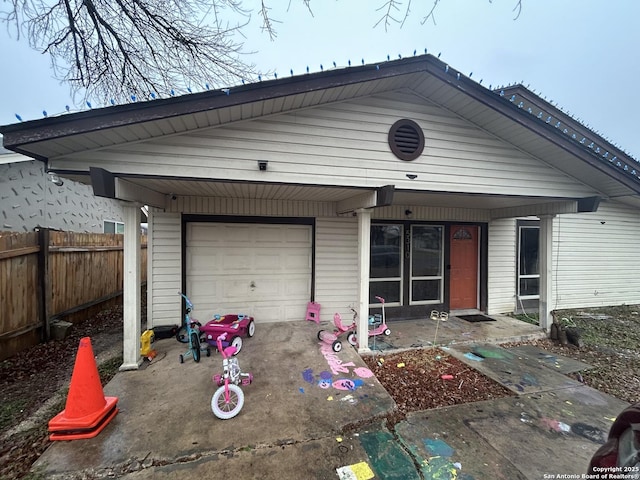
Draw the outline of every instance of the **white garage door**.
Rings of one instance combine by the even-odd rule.
[[[186,282],[187,292],[195,306],[193,316],[199,320],[210,320],[213,314],[242,313],[254,316],[256,322],[293,321],[304,320],[311,289],[311,275],[312,227],[307,225],[214,223],[187,223],[186,250]]]

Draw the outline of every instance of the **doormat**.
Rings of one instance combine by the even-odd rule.
[[[474,314],[470,315],[456,315],[456,317],[469,322],[479,322],[496,321],[495,319],[479,314]]]

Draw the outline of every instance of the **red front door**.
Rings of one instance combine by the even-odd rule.
[[[450,310],[473,309],[478,308],[478,248],[479,244],[478,237],[479,230],[478,226],[464,225],[453,225],[450,230],[450,278],[449,282],[450,294]]]

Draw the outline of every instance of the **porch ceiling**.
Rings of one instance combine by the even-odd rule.
[[[355,197],[366,191],[372,191],[376,189],[281,184],[229,182],[168,178],[126,177],[127,181],[137,186],[150,189],[168,197],[172,195],[183,197],[207,197],[270,200],[327,202],[338,202]],[[566,198],[538,197],[495,195],[469,194],[396,190],[393,197],[393,205],[410,207],[416,206],[489,210],[520,207],[526,205],[541,205],[570,200]],[[90,185],[89,177],[76,175],[68,178]]]

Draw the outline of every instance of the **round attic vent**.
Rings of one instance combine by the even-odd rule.
[[[423,131],[417,123],[408,119],[402,119],[394,123],[389,131],[388,142],[391,149],[395,156],[402,160],[409,161],[413,160],[420,156],[424,149],[425,140]]]

